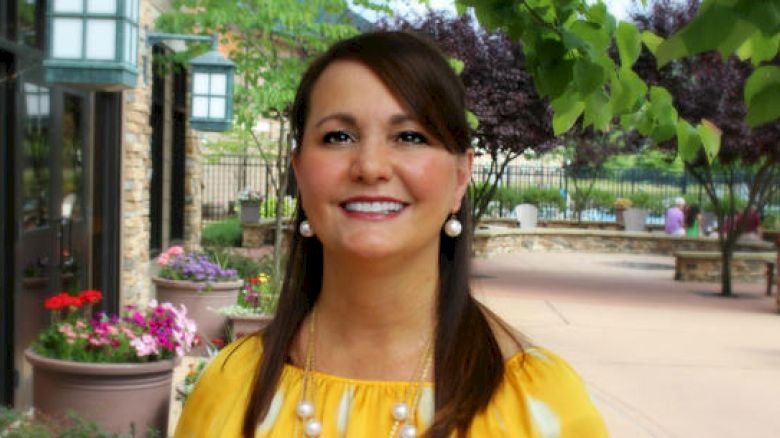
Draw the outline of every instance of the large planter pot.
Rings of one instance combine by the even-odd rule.
[[[103,364],[66,361],[43,357],[28,349],[24,355],[33,367],[33,406],[46,415],[56,418],[65,418],[69,411],[75,411],[79,416],[94,421],[104,432],[128,434],[134,429],[137,436],[144,436],[151,427],[161,432],[161,436],[167,436],[167,424],[173,372],[175,361],[171,360],[145,363]]]
[[[227,282],[216,282],[211,284],[210,288],[206,288],[205,283],[200,282],[171,280],[160,278],[153,278],[156,288],[157,300],[161,302],[170,302],[177,306],[183,304],[187,309],[188,317],[196,322],[198,333],[207,340],[215,338],[224,338],[225,332],[226,317],[218,312],[220,308],[236,304],[239,292],[243,285],[243,280]]]
[[[623,216],[624,227],[625,231],[646,231],[646,226],[647,210],[638,208],[629,208],[624,211]]]
[[[243,223],[258,223],[260,218],[260,202],[243,202],[239,205],[241,206],[240,213],[240,221]]]
[[[532,229],[536,228],[537,224],[538,214],[538,209],[535,205],[529,204],[521,204],[514,208],[517,216],[518,226],[521,229]]]
[[[228,315],[228,321],[232,338],[237,339],[243,336],[255,333],[264,328],[273,320],[273,315],[263,314],[257,315]]]

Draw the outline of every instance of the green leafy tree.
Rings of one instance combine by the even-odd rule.
[[[780,118],[780,68],[773,62],[780,46],[780,2],[773,0],[705,0],[695,18],[687,25],[666,39],[649,31],[642,32],[632,23],[615,20],[602,1],[570,0],[457,0],[460,11],[472,6],[481,25],[491,30],[499,29],[523,44],[527,66],[541,95],[551,99],[553,111],[553,127],[556,134],[567,132],[582,117],[584,127],[606,130],[617,117],[626,128],[634,128],[657,144],[675,138],[680,149],[691,156],[703,149],[708,160],[712,161],[720,148],[720,129],[707,121],[687,121],[679,115],[669,91],[660,86],[648,86],[633,69],[644,45],[655,55],[660,67],[678,59],[713,50],[725,57],[735,53],[743,60],[752,62],[756,69],[744,85],[744,96],[747,109],[746,120],[751,128]],[[614,60],[607,51],[613,46],[618,50],[618,61]]]
[[[581,0],[512,0],[501,2],[489,0],[457,0],[460,8],[472,6],[481,24],[489,29],[500,29],[523,43],[527,65],[541,95],[551,98],[553,111],[553,127],[556,135],[569,131],[581,118],[583,126],[605,131],[618,118],[625,129],[635,129],[656,144],[672,143],[687,166],[711,169],[718,166],[725,126],[681,112],[669,90],[659,84],[649,84],[638,75],[634,68],[644,46],[655,58],[659,69],[697,55],[706,56],[714,50],[724,60],[735,54],[740,61],[752,64],[752,70],[735,93],[725,93],[742,98],[742,105],[733,110],[755,134],[757,155],[743,162],[752,166],[757,181],[774,181],[773,170],[761,167],[760,162],[778,157],[777,122],[780,117],[780,67],[778,60],[780,45],[780,2],[773,0],[704,0],[693,18],[666,38],[647,29],[641,32],[635,24],[617,20],[609,14],[604,3]],[[767,191],[759,188],[766,183],[751,184],[748,206],[767,197]],[[722,295],[731,295],[728,259],[724,254]],[[617,48],[618,60],[608,55],[610,47]],[[712,189],[707,189],[711,200],[715,199]],[[721,85],[735,85],[732,81]]]
[[[215,32],[220,35],[223,48],[236,66],[236,86],[234,99],[235,126],[233,136],[228,138],[226,148],[235,151],[255,151],[274,164],[276,177],[271,180],[277,199],[282,199],[287,191],[292,146],[289,127],[288,114],[301,76],[310,58],[336,41],[357,33],[362,20],[349,12],[347,0],[314,0],[300,1],[278,0],[173,0],[170,11],[161,15],[156,24],[159,30],[180,33],[196,33]],[[277,203],[273,279],[281,281],[282,220],[284,216],[284,203]],[[275,132],[271,139],[258,134],[257,126],[261,117],[272,120]],[[360,0],[352,3],[371,9],[387,10],[383,0]],[[206,46],[198,45],[192,50],[203,50]]]

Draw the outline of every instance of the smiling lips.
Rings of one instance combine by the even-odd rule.
[[[380,197],[354,197],[340,204],[347,216],[359,219],[377,220],[395,218],[406,208],[408,204],[394,198]]]

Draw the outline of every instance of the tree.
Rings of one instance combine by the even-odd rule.
[[[253,148],[276,167],[276,177],[272,181],[277,200],[273,279],[278,285],[281,281],[281,264],[282,220],[284,213],[284,204],[281,200],[286,193],[291,155],[288,115],[299,80],[310,58],[334,42],[357,32],[356,17],[350,14],[347,0],[315,0],[299,1],[277,0],[249,0],[235,1],[213,0],[173,0],[170,12],[162,14],[157,21],[157,28],[164,31],[182,33],[216,32],[220,35],[229,57],[236,65],[236,87],[234,99],[235,137],[239,142],[247,142],[243,151]],[[276,126],[275,138],[269,139],[259,135],[256,127],[260,117],[273,120]],[[353,3],[374,9],[385,9],[382,0],[366,0]],[[193,50],[203,50],[202,44]]]
[[[681,116],[689,120],[706,120],[717,126],[721,133],[721,146],[716,155],[709,160],[702,151],[688,151],[679,148],[675,141],[670,141],[659,146],[673,150],[678,149],[688,171],[703,187],[715,211],[720,226],[718,232],[722,256],[721,294],[729,297],[732,293],[730,262],[738,240],[744,230],[745,220],[730,229],[728,225],[738,216],[746,217],[751,208],[761,209],[780,187],[780,121],[769,122],[752,129],[746,121],[747,110],[742,94],[743,86],[753,72],[753,67],[734,56],[723,59],[717,52],[707,52],[672,62],[660,69],[656,69],[654,57],[647,51],[641,55],[636,67],[639,74],[646,82],[664,86],[671,92],[674,104]],[[648,13],[637,14],[633,17],[640,29],[651,31],[663,37],[668,37],[686,26],[697,14],[699,1],[690,0],[685,4],[664,0],[654,2]],[[735,189],[741,183],[748,187],[747,199],[743,203]],[[725,187],[725,192],[719,190],[719,186]]]
[[[680,117],[667,90],[658,86],[649,87],[632,69],[644,44],[656,57],[660,68],[673,60],[713,50],[725,57],[736,52],[742,60],[749,60],[757,67],[743,86],[747,111],[746,120],[752,128],[780,118],[780,67],[766,63],[775,58],[780,46],[780,3],[773,0],[705,0],[693,21],[666,39],[648,31],[641,33],[634,24],[616,21],[608,12],[605,3],[582,0],[519,0],[498,2],[490,0],[458,0],[457,5],[461,12],[472,6],[481,24],[489,30],[501,29],[510,37],[523,43],[527,65],[540,94],[551,99],[553,111],[553,127],[556,134],[567,132],[582,115],[585,127],[592,126],[599,130],[606,130],[614,118],[619,117],[625,126],[636,126],[641,134],[658,143],[677,137],[678,146],[690,154],[704,148],[708,160],[716,156],[720,145],[720,130],[713,124],[686,120]],[[611,43],[617,47],[620,62],[616,63],[606,54]]]
[[[692,20],[666,38],[648,30],[641,32],[635,24],[615,20],[601,1],[590,4],[585,0],[520,0],[501,2],[485,0],[458,0],[459,9],[472,6],[481,24],[489,29],[500,29],[523,44],[527,64],[541,95],[551,98],[553,111],[553,127],[556,134],[567,132],[582,117],[583,126],[605,131],[617,117],[626,129],[635,129],[654,143],[661,144],[674,139],[678,155],[689,162],[704,160],[713,167],[716,159],[728,157],[720,152],[723,129],[710,120],[687,120],[675,106],[672,95],[664,86],[648,84],[633,70],[644,45],[655,57],[659,69],[671,62],[715,50],[724,59],[735,53],[741,61],[751,61],[754,71],[739,85],[745,106],[730,109],[741,113],[748,127],[754,129],[755,154],[744,163],[756,165],[756,179],[772,178],[770,170],[758,164],[777,155],[773,124],[780,116],[780,68],[776,59],[780,44],[780,3],[773,0],[704,0]],[[619,64],[607,54],[612,44],[618,49]],[[751,191],[750,199],[760,199],[765,193]]]
[[[573,188],[571,196],[577,221],[581,221],[582,213],[592,201],[596,182],[605,176],[606,166],[609,159],[624,151],[624,133],[618,129],[608,132],[596,131],[592,128],[584,128],[577,126],[562,136],[563,146],[563,152],[567,173],[571,177]]]
[[[472,182],[469,187],[474,227],[485,213],[510,162],[527,152],[542,153],[552,148],[552,134],[548,104],[536,93],[531,76],[525,71],[522,47],[501,32],[489,33],[477,26],[470,16],[451,17],[441,12],[430,12],[418,21],[398,20],[384,26],[419,32],[429,36],[436,42],[447,56],[454,58],[466,90],[468,110],[476,117],[477,125],[473,130],[473,144],[478,156],[488,157],[489,162],[482,176],[484,184]]]

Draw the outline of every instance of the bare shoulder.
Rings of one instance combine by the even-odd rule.
[[[528,337],[504,320],[494,312],[485,306],[481,305],[482,310],[489,324],[501,350],[504,360],[508,360],[516,355],[520,352],[524,351],[533,346],[533,342]]]

